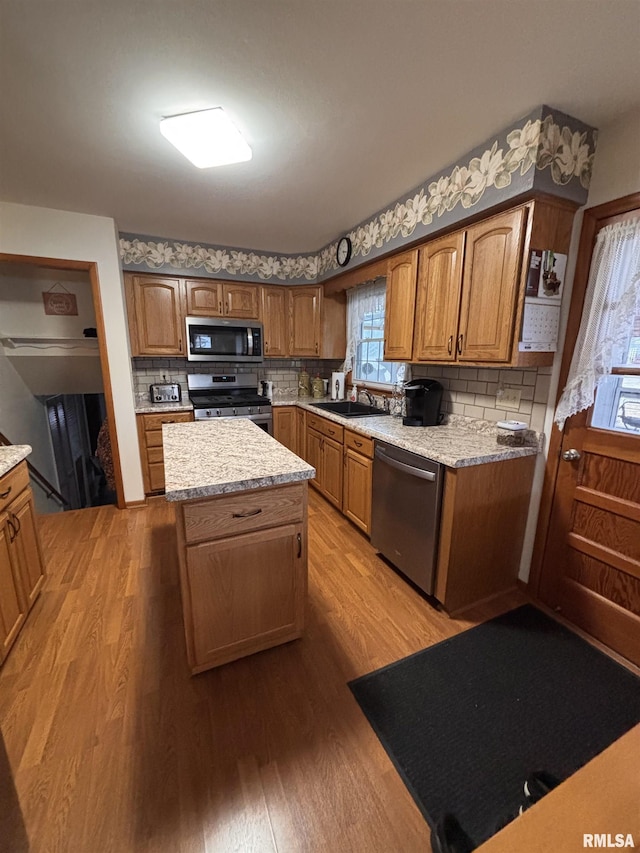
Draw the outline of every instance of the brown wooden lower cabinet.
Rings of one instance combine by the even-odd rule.
[[[162,424],[190,422],[194,420],[193,411],[185,412],[171,412],[143,414],[136,415],[145,495],[161,493],[165,489],[164,460],[162,441]]]
[[[21,463],[0,479],[0,663],[5,659],[41,589],[44,581],[44,567],[36,523],[36,516],[26,461]]]
[[[177,504],[177,527],[181,589],[188,662],[193,674],[302,636],[307,585],[307,484],[296,484],[224,495]]]
[[[298,424],[297,413],[301,410],[294,406],[288,406],[284,407],[272,407],[273,427],[273,435],[278,441],[293,452],[299,455],[298,450]]]
[[[343,493],[343,438],[344,428],[334,422],[322,417],[306,412],[306,461],[316,469],[316,477],[310,482],[328,501],[342,511]]]
[[[343,513],[348,518],[369,536],[370,532],[373,455],[374,444],[372,440],[346,429],[344,435],[344,471],[343,494]]]

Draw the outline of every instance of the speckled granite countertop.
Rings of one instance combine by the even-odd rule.
[[[28,445],[12,445],[0,447],[0,476],[4,475],[10,471],[28,456],[32,451],[32,447]]]
[[[135,406],[135,414],[159,414],[173,412],[180,412],[193,411],[193,405],[188,401],[184,402],[178,403],[175,402],[154,404],[150,402],[139,404]]]
[[[346,418],[316,407],[310,402],[310,398],[278,398],[272,402],[274,406],[297,405],[367,437],[384,441],[453,468],[465,467],[527,456],[536,455],[540,448],[540,438],[534,431],[527,431],[528,446],[512,447],[498,444],[496,437],[497,428],[495,423],[456,415],[448,415],[446,424],[434,427],[408,427],[403,425],[401,419],[389,415]]]
[[[171,501],[182,501],[263,487],[267,487],[313,479],[316,470],[290,451],[249,420],[241,418],[220,418],[205,421],[177,424],[163,425],[163,439],[165,474],[165,498]]]

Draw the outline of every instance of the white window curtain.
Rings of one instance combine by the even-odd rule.
[[[624,360],[631,335],[634,318],[640,302],[640,219],[606,226],[598,234],[592,260],[581,324],[565,388],[556,409],[555,420],[561,430],[567,418],[593,406],[596,388],[601,379],[611,373],[611,368]]]
[[[345,373],[352,370],[356,360],[358,344],[360,340],[362,324],[366,316],[384,311],[385,303],[386,281],[384,277],[379,278],[358,286],[347,291],[347,339],[346,356],[343,367]]]

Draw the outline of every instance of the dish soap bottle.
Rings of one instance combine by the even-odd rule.
[[[354,382],[350,393],[350,397],[349,398],[351,402],[357,402],[358,400],[358,390],[357,383]]]

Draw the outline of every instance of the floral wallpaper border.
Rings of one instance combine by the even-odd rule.
[[[497,138],[477,156],[469,157],[467,161],[423,184],[410,194],[356,227],[348,234],[353,244],[351,267],[365,261],[372,252],[376,254],[391,241],[408,241],[420,226],[438,228],[457,218],[464,219],[465,211],[477,205],[489,190],[506,191],[515,179],[522,183],[516,194],[533,189],[537,174],[545,173],[546,190],[558,195],[566,195],[566,188],[572,184],[572,197],[580,203],[586,202],[596,149],[597,131],[561,114],[556,116],[542,107],[522,125],[508,131],[503,145]],[[337,240],[315,253],[303,255],[282,255],[168,240],[127,234],[120,234],[120,255],[124,269],[131,270],[143,265],[149,270],[185,272],[199,276],[217,276],[289,283],[315,282],[339,270],[335,257]],[[521,182],[527,174],[530,180]]]

